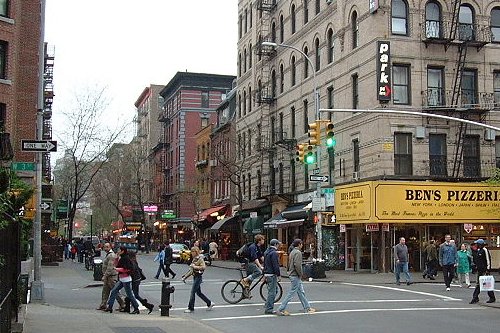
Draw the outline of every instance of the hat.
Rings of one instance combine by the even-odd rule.
[[[484,246],[485,242],[483,239],[478,239],[474,242],[477,244],[483,244]]]
[[[298,239],[294,239],[293,243],[292,241],[292,246],[294,247],[298,247],[302,242],[302,240],[297,238]]]
[[[275,239],[271,239],[270,244],[270,246],[276,246],[280,244],[281,242],[279,240]]]

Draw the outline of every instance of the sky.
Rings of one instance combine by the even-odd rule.
[[[237,33],[237,0],[180,0],[46,0],[45,31],[45,41],[55,49],[53,123],[56,140],[64,123],[61,113],[70,107],[77,92],[86,89],[105,88],[110,103],[106,110],[106,121],[111,124],[116,123],[117,119],[131,121],[135,113],[134,103],[144,89],[151,84],[166,85],[176,72],[183,71],[231,75],[236,75]]]

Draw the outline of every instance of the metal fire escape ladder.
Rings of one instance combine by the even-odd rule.
[[[449,42],[455,40],[457,34],[459,19],[459,14],[461,2],[461,0],[452,0],[453,10],[450,25],[450,31]],[[445,43],[445,50],[447,50],[451,44],[447,43],[446,45]]]

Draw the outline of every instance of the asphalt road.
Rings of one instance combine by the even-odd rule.
[[[483,332],[500,332],[500,309],[468,304],[472,289],[452,288],[450,292],[445,291],[442,282],[396,286],[394,285],[315,282],[304,282],[307,296],[313,307],[318,310],[315,314],[304,314],[296,296],[287,309],[292,313],[290,317],[281,317],[263,314],[263,302],[256,291],[252,300],[244,300],[238,305],[227,304],[221,297],[220,289],[224,281],[239,277],[239,272],[232,269],[210,267],[204,274],[203,292],[216,304],[213,311],[206,311],[206,305],[197,297],[195,311],[189,315],[183,312],[187,306],[192,280],[188,280],[187,284],[182,283],[178,277],[188,269],[187,265],[173,264],[172,269],[179,274],[172,283],[175,287],[171,317],[188,317],[221,332],[288,332],[307,332],[311,330],[315,332],[392,332],[403,331],[407,333],[445,330],[457,333],[479,330]],[[65,308],[84,309],[94,308],[99,304],[101,288],[92,286],[91,272],[85,271],[82,264],[70,263],[79,278],[70,278],[53,274],[45,282],[46,302]],[[156,271],[157,266],[151,254],[139,256],[139,262],[148,279],[141,284],[141,294],[157,306],[161,298],[161,280],[152,279]],[[290,285],[285,278],[282,282],[285,293]],[[151,316],[159,316],[159,312],[155,311]],[[88,280],[88,285],[81,283]]]

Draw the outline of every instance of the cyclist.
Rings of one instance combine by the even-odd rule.
[[[248,255],[248,263],[246,267],[247,277],[241,280],[242,285],[247,288],[251,285],[252,281],[258,278],[262,275],[263,265],[264,258],[261,247],[263,246],[265,241],[265,237],[261,234],[257,234],[254,238],[254,242],[249,246]]]

